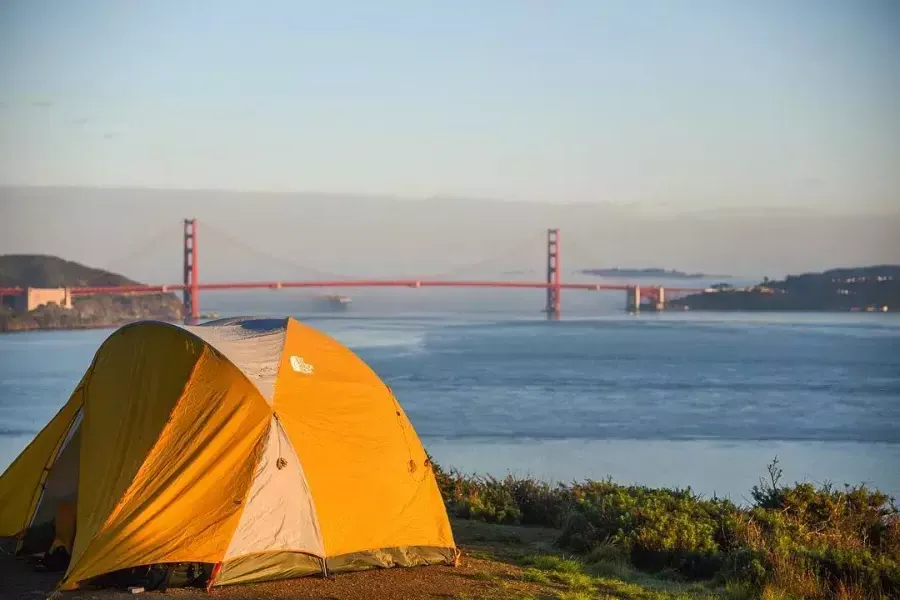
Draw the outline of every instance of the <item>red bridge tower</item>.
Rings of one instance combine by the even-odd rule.
[[[184,319],[186,324],[196,324],[199,318],[199,273],[197,231],[197,219],[184,219],[184,287],[183,291]]]
[[[561,301],[560,261],[559,248],[559,229],[548,229],[547,278],[547,298],[545,310],[548,320],[558,320],[560,317]]]

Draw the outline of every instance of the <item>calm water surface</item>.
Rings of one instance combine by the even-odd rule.
[[[474,472],[528,474],[554,481],[612,476],[615,480],[658,486],[690,486],[703,493],[725,495],[741,502],[776,454],[789,480],[871,484],[900,497],[900,320],[894,315],[723,315],[675,314],[572,319],[550,324],[531,317],[512,319],[489,315],[360,316],[353,312],[341,317],[299,315],[301,319],[332,334],[358,352],[392,386],[430,452],[440,464]],[[109,331],[30,332],[0,336],[0,469],[4,469],[63,404]]]

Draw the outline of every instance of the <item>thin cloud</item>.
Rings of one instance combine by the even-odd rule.
[[[53,101],[41,100],[31,101],[31,106],[37,108],[46,108],[53,107],[54,105]]]

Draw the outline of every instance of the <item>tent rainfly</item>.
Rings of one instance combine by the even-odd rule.
[[[329,336],[289,319],[224,319],[189,328],[148,320],[121,327],[104,342],[69,400],[0,477],[0,537],[18,538],[20,551],[30,532],[53,524],[49,549],[62,548],[70,558],[59,588],[76,589],[101,577],[151,565],[195,564],[208,571],[207,587],[378,567],[457,563],[458,553],[433,470],[416,432],[388,386],[355,354]]]

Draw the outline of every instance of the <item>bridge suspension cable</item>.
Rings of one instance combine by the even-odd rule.
[[[231,245],[239,248],[247,253],[290,268],[295,271],[305,272],[319,278],[342,280],[359,279],[359,276],[327,271],[308,266],[257,248],[231,234],[204,221],[202,225],[204,233],[207,237],[211,233]]]
[[[536,249],[543,251],[542,245],[544,233],[542,232],[540,236],[534,235],[527,239],[521,240],[490,256],[474,262],[457,266],[442,272],[423,277],[420,279],[448,279],[466,272],[481,268],[491,264],[495,264],[514,255],[531,254],[535,253]],[[531,267],[527,270],[534,270]]]
[[[357,280],[366,279],[371,276],[332,272],[305,265],[260,249],[221,229],[204,221],[202,226],[206,236],[212,235],[217,236],[231,246],[268,261],[281,264],[297,272],[304,272],[318,278],[336,280]],[[457,266],[440,273],[423,276],[406,277],[410,279],[443,279],[495,263],[527,249],[534,253],[535,248],[541,248],[539,239],[536,235],[533,240],[521,240],[499,253],[472,263]]]
[[[124,254],[118,254],[113,259],[102,266],[104,270],[115,273],[127,270],[132,271],[125,263],[137,258],[137,259],[146,258],[150,252],[155,249],[162,248],[166,251],[170,252],[174,252],[176,245],[176,240],[180,237],[180,233],[169,225],[166,226],[147,238],[136,247]]]

